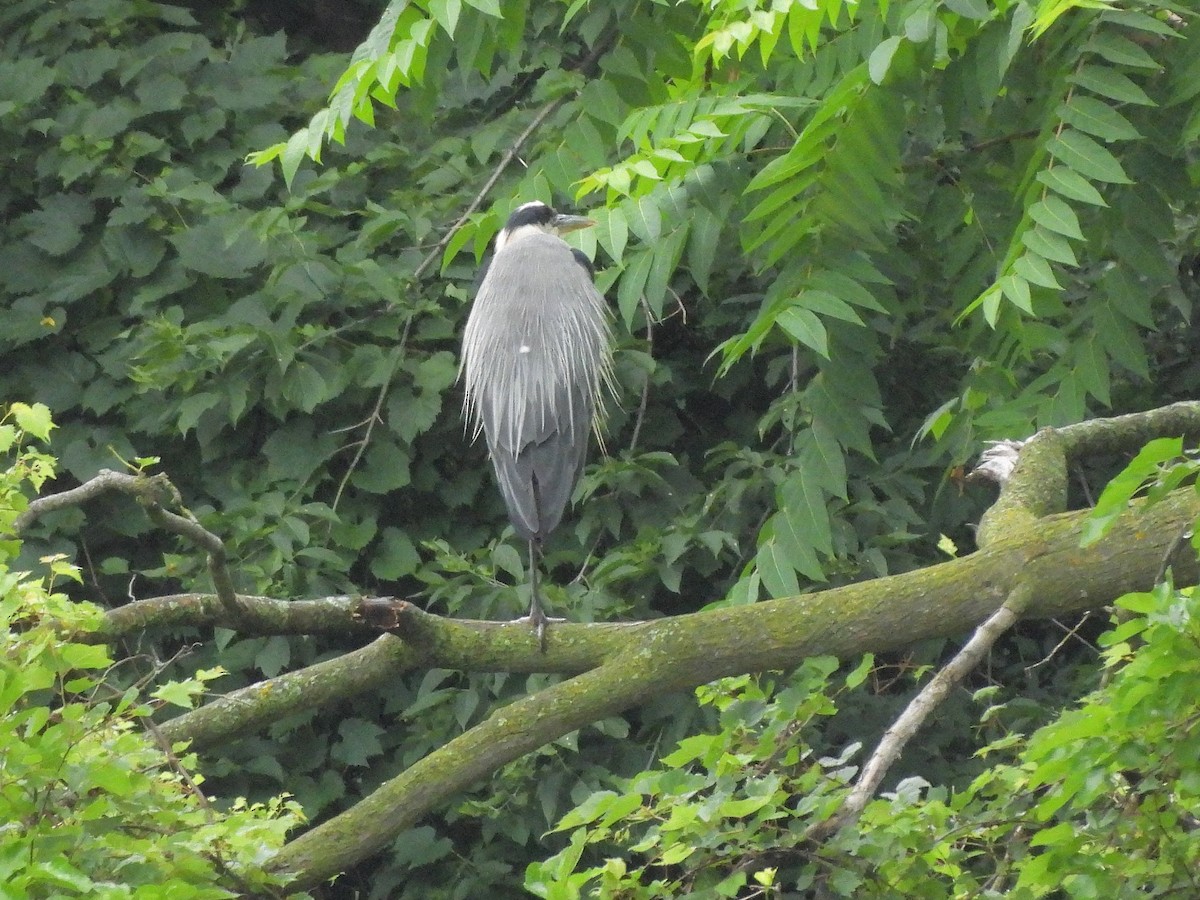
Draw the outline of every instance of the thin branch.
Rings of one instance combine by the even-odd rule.
[[[563,95],[543,106],[529,124],[506,150],[489,177],[463,213],[418,266],[413,275],[413,281],[419,280],[423,275],[438,259],[457,232],[479,207],[512,161],[516,158],[525,141],[541,126],[544,121],[564,104],[571,95]]]
[[[971,639],[947,665],[941,669],[910,703],[887,731],[863,769],[859,779],[835,815],[810,827],[806,836],[811,839],[819,840],[856,821],[905,747],[928,717],[980,662],[999,638],[1021,617],[1035,595],[1027,584],[1022,582],[1010,594],[1002,606],[977,628]]]
[[[648,404],[651,374],[648,370],[642,390],[633,430],[629,443],[628,452],[632,455],[636,449]],[[644,294],[640,299],[646,319],[646,342],[648,355],[653,356],[654,337],[653,333],[654,319]]]
[[[375,425],[381,421],[381,411],[388,392],[400,358],[404,349],[404,341],[407,337],[408,330],[407,325],[394,363],[379,391],[373,409],[361,425],[365,425],[366,431],[362,438],[356,442],[357,449],[346,471],[340,481],[331,505],[331,510],[336,511],[346,487],[369,445]],[[408,323],[412,318],[411,313],[408,317]]]
[[[184,517],[164,509],[156,503],[144,503],[147,513],[152,520],[165,530],[175,533],[189,540],[207,552],[207,567],[219,600],[228,613],[237,618],[242,618],[245,611],[239,604],[228,564],[227,552],[223,542],[214,534],[204,529],[189,511]]]
[[[1024,671],[1027,676],[1035,670],[1051,661],[1068,641],[1074,638],[1078,639],[1092,650],[1096,649],[1089,643],[1078,637],[1078,631],[1092,616],[1093,611],[1088,609],[1074,626],[1068,629],[1055,619],[1054,623],[1066,631],[1065,635],[1046,656],[1037,662],[1025,667]]]
[[[573,99],[574,95],[566,94],[551,101],[541,108],[528,125],[507,149],[482,187],[459,218],[420,263],[412,276],[417,282],[429,268],[437,261],[456,233],[479,207],[532,134],[556,111],[569,99]],[[600,38],[590,52],[573,68],[586,74],[590,73],[603,55],[610,47],[615,35],[610,34]]]
[[[129,493],[136,493],[132,488],[131,482],[136,481],[136,477],[103,468],[97,475],[75,488],[38,498],[30,502],[27,508],[17,516],[13,523],[13,531],[18,535],[33,522],[42,516],[51,512],[80,505],[106,493],[115,491]]]
[[[78,505],[108,492],[124,493],[133,496],[145,509],[151,520],[161,528],[186,538],[207,553],[208,567],[218,598],[231,616],[237,618],[242,615],[228,567],[225,544],[214,534],[206,530],[184,506],[178,491],[165,474],[147,475],[143,474],[133,475],[104,469],[91,479],[75,488],[33,500],[14,522],[13,529],[18,534],[37,518],[52,511]],[[162,505],[165,501],[183,510],[182,516],[167,510]]]

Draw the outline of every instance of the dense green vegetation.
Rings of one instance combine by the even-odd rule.
[[[112,467],[166,471],[194,517],[226,543],[238,591],[290,599],[356,594],[409,596],[440,615],[501,620],[519,612],[525,573],[480,445],[468,446],[459,414],[457,341],[481,255],[511,207],[534,197],[591,213],[600,225],[579,237],[615,310],[619,397],[568,518],[548,549],[549,603],[576,622],[642,619],[795,594],[921,567],[973,548],[971,526],[991,497],[954,474],[988,440],[1197,396],[1195,324],[1200,45],[1194,7],[1151,3],[845,3],[451,0],[347,6],[346,21],[380,21],[351,58],[341,28],[295,24],[268,3],[191,8],[133,0],[8,1],[0,11],[0,355],[0,400],[44,403],[55,416],[56,490]],[[793,675],[738,679],[603,719],[499,770],[324,891],[328,897],[518,896],[576,886],[641,878],[647,896],[679,896],[684,889],[869,891],[904,896],[919,875],[934,897],[1004,884],[1037,892],[1069,859],[1086,858],[1067,892],[1112,897],[1112,853],[1145,863],[1127,887],[1187,895],[1177,876],[1195,865],[1195,770],[1193,702],[1161,673],[1195,671],[1193,600],[1166,590],[1128,601],[1134,616],[1097,650],[1104,622],[1026,623],[994,650],[988,671],[948,702],[890,780],[897,793],[810,860],[798,835],[839,796],[826,774],[860,762],[846,748],[874,743],[923,675],[950,651],[940,640],[876,658],[868,681],[858,659],[809,661]],[[497,709],[559,677],[431,669],[327,707],[313,706],[203,752],[204,789],[230,804],[291,793],[311,821],[330,818]],[[55,553],[82,581],[56,590],[103,607],[209,586],[203,553],[156,528],[130,498],[104,498],[45,516],[24,532],[18,572]],[[362,638],[193,627],[151,630],[111,656],[152,656],[163,684],[223,669],[204,689],[217,694],[341,655]],[[1117,461],[1094,458],[1073,487],[1081,505],[1097,494]],[[278,832],[256,812],[245,816],[239,847]],[[122,691],[145,673],[117,665],[103,680]],[[680,828],[654,832],[646,823],[675,807]],[[682,819],[711,796],[716,818]],[[1119,674],[1067,714],[1109,668]],[[636,845],[619,870],[592,871]],[[1123,644],[1139,629],[1146,644],[1136,656]]]
[[[158,683],[161,668],[145,655],[115,661],[107,649],[86,639],[103,615],[93,604],[74,602],[58,589],[61,583],[82,581],[78,568],[59,558],[47,558],[39,576],[11,569],[16,541],[0,545],[0,624],[3,628],[0,674],[0,852],[0,877],[7,898],[94,897],[98,898],[171,897],[205,900],[241,896],[280,896],[283,877],[266,875],[263,865],[302,818],[295,804],[278,798],[262,805],[237,801],[227,808],[215,808],[205,797],[195,754],[180,756],[146,724],[158,709],[172,704],[189,709],[220,670],[199,671],[195,678]],[[54,459],[33,446],[34,439],[47,440],[52,426],[47,408],[17,403],[0,415],[0,451],[12,462],[0,472],[0,520],[7,528],[27,504],[26,489],[36,490],[54,475]]]

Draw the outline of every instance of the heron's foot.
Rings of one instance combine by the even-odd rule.
[[[512,623],[527,623],[532,625],[538,640],[540,651],[546,653],[546,628],[549,623],[559,623],[566,622],[566,618],[549,617],[539,607],[531,610],[527,615],[514,619]]]

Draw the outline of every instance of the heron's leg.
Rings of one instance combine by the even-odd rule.
[[[539,591],[540,548],[536,539],[531,538],[529,542],[529,563],[531,594],[531,599],[528,617],[536,632],[541,649],[545,653],[545,633],[546,625],[549,620],[542,606]]]

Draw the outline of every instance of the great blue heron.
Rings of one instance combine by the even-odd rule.
[[[464,410],[476,437],[482,429],[513,529],[528,542],[531,598],[528,617],[543,648],[547,619],[538,594],[538,567],[542,543],[559,523],[584,465],[591,431],[598,433],[603,414],[603,390],[611,387],[611,337],[608,307],[594,284],[591,265],[586,256],[563,241],[560,235],[596,224],[586,217],[561,214],[542,202],[530,202],[515,209],[495,239],[492,259],[479,287],[465,328],[460,376],[465,376]]]

